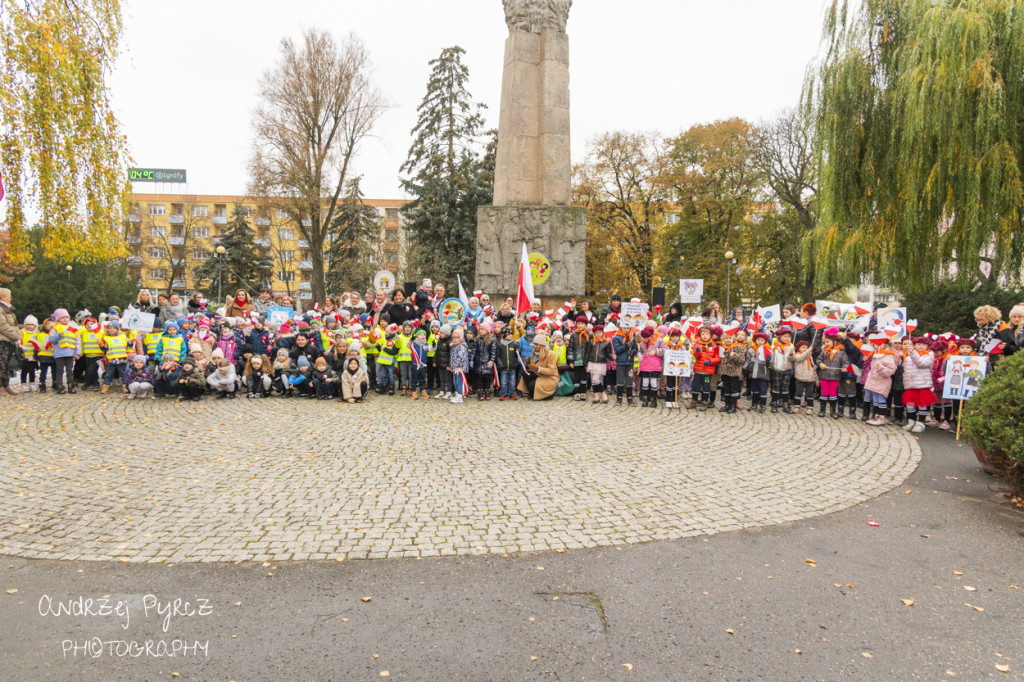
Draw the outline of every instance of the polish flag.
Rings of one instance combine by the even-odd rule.
[[[915,319],[907,319],[906,326],[907,334],[911,334],[915,331],[918,326],[918,321]]]
[[[868,337],[869,342],[877,346],[880,346],[890,340],[889,337],[890,336],[888,330],[884,333],[873,333],[870,335]]]
[[[886,334],[891,338],[894,338],[898,336],[903,336],[904,330],[902,326],[894,321],[885,327],[882,331]]]
[[[727,335],[735,335],[737,331],[741,328],[741,324],[738,321],[734,320],[728,324],[723,327],[723,333]]]
[[[787,324],[795,330],[805,329],[809,324],[808,320],[807,320],[798,316],[795,316],[783,321],[782,324]]]
[[[997,339],[992,339],[983,349],[984,353],[989,354],[1001,354],[1005,345],[1003,342]]]
[[[529,264],[527,246],[523,241],[521,263],[519,269],[517,284],[516,309],[517,314],[530,310],[534,295],[532,280],[532,276]]]
[[[853,304],[853,310],[859,315],[870,315],[871,311],[871,307],[869,303],[857,302]]]
[[[756,332],[759,328],[763,326],[763,318],[759,312],[755,311],[751,317],[748,323],[747,328],[750,333]]]
[[[818,330],[824,329],[826,327],[830,324],[829,320],[820,316],[816,315],[809,320],[813,326]]]

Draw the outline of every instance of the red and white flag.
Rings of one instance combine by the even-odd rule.
[[[517,284],[516,304],[515,305],[517,314],[530,310],[534,296],[531,271],[529,263],[527,247],[523,241],[521,263],[519,268]]]
[[[907,335],[911,334],[915,331],[918,326],[918,319],[909,319],[906,321],[906,325]]]
[[[1002,354],[1005,343],[997,339],[992,339],[986,345],[983,350],[984,353],[989,354]]]
[[[808,320],[795,315],[785,320],[780,324],[791,326],[794,330],[798,330],[806,328],[809,324]]]
[[[727,324],[723,328],[723,333],[727,335],[735,335],[737,331],[741,328],[741,323],[735,320],[733,320]]]
[[[811,318],[811,324],[818,330],[824,329],[826,327],[830,324],[829,320],[820,316],[816,315]]]
[[[857,302],[853,304],[853,310],[859,315],[870,315],[871,311],[871,307],[870,303]]]

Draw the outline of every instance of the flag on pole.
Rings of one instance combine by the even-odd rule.
[[[818,330],[823,329],[829,325],[829,321],[821,316],[816,315],[811,318],[811,324]]]
[[[783,321],[779,324],[791,326],[794,330],[798,330],[803,329],[808,326],[809,322],[805,319],[795,315]]]
[[[516,300],[515,306],[517,314],[521,313],[530,309],[534,296],[532,281],[532,275],[529,263],[527,247],[523,241],[522,250],[522,256],[518,274]]]
[[[457,275],[458,287],[458,296],[459,300],[463,302],[467,311],[469,308],[469,299],[461,281],[461,275]]]
[[[781,306],[778,304],[766,307],[758,307],[754,313],[762,319],[764,324],[773,324],[778,322],[781,317]]]

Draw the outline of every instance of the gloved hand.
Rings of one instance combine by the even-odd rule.
[[[711,366],[711,364],[712,364],[710,360],[705,360],[703,364],[707,367]]]

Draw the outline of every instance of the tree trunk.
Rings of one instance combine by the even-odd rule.
[[[325,277],[323,257],[323,240],[321,236],[319,245],[310,240],[310,245],[311,251],[310,255],[313,267],[311,280],[312,300],[311,307],[317,303],[325,300]]]

